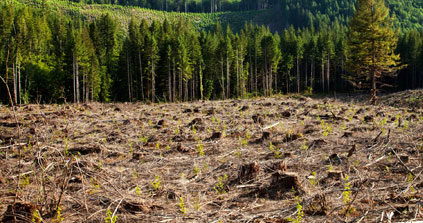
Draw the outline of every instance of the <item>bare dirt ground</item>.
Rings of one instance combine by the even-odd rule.
[[[271,98],[151,105],[141,104],[30,105],[17,108],[15,119],[10,107],[0,106],[0,220],[12,223],[14,214],[18,222],[250,222],[285,222],[289,219],[298,222],[374,222],[402,221],[423,218],[423,118],[422,109],[417,106],[396,108],[382,105],[349,104],[331,99],[312,99],[301,96],[282,96]]]

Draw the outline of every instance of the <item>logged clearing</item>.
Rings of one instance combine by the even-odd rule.
[[[289,219],[299,222],[375,222],[383,217],[383,223],[391,217],[395,222],[423,218],[423,207],[421,203],[423,196],[423,120],[422,109],[416,106],[396,108],[382,105],[374,106],[357,103],[346,103],[332,99],[312,99],[301,96],[279,96],[270,98],[151,105],[138,103],[134,104],[30,105],[17,108],[16,119],[10,107],[0,106],[0,218],[5,222],[13,222],[13,212],[19,222],[45,222],[147,222],[285,222]]]

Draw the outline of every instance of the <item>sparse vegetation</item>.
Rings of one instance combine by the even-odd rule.
[[[136,222],[141,214],[149,223],[190,218],[197,222],[226,221],[234,217],[239,221],[247,221],[252,218],[265,222],[290,219],[294,222],[320,222],[336,218],[349,222],[365,215],[370,219],[380,218],[382,211],[395,211],[391,221],[421,220],[421,216],[414,217],[416,208],[413,202],[421,198],[422,185],[420,176],[423,126],[417,123],[422,114],[421,108],[414,109],[364,105],[360,102],[344,103],[341,95],[339,100],[314,98],[313,99],[281,95],[270,98],[167,104],[104,104],[92,103],[85,105],[29,105],[16,107],[19,126],[10,114],[12,108],[0,105],[0,219],[13,207],[16,186],[18,186],[16,203],[30,210],[32,204],[40,212],[30,211],[24,216],[31,221],[37,214],[43,222],[81,222],[85,220],[96,222]],[[252,117],[257,111],[266,116],[263,123],[254,123]],[[216,138],[211,137],[218,126],[227,133]],[[199,117],[203,122],[195,125],[196,133],[188,123]],[[244,106],[249,108],[241,119],[237,111]],[[22,141],[18,140],[17,125],[22,129]],[[158,120],[165,120],[166,125],[157,127]],[[193,109],[199,107],[198,112],[185,112],[188,108]],[[289,109],[290,117],[280,114]],[[178,125],[180,131],[176,135],[174,130]],[[326,100],[330,106],[321,106]],[[407,120],[408,128],[403,128]],[[401,211],[396,212],[391,206]]]

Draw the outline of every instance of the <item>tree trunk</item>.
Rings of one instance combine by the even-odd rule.
[[[272,95],[272,91],[273,75],[273,66],[271,63],[270,68],[269,73],[270,71],[269,78],[269,85],[268,83],[269,91],[269,95]]]
[[[22,100],[21,91],[22,93],[21,88],[21,67],[19,62],[18,65],[18,91],[19,105],[21,105],[21,98]]]
[[[264,95],[267,96],[268,96],[268,71],[267,56],[267,52],[265,48],[264,50],[264,65],[265,71],[264,69],[263,85]]]
[[[173,87],[172,98],[172,102],[175,102],[176,100],[176,72],[174,59],[172,60],[173,66],[173,73],[172,71],[173,77]]]
[[[286,79],[286,92],[288,95],[289,91],[289,68],[287,68]]]
[[[324,61],[322,58],[321,69],[321,82],[322,92],[326,91],[325,90],[325,76],[324,78],[325,74],[324,70],[325,66]]]
[[[202,70],[202,66],[200,63],[200,73],[199,77],[200,91],[200,97],[202,101],[203,99],[203,89],[204,91],[203,84],[203,77]]]
[[[128,49],[126,53],[127,53],[126,57],[127,56],[127,72],[128,88],[128,101],[132,101],[131,88],[131,84],[130,71],[129,56]]]
[[[230,71],[229,56],[227,51],[226,66],[226,76],[227,82],[226,86],[227,90],[226,94],[227,98],[230,98]]]
[[[183,81],[184,83],[184,101],[188,101],[188,80],[184,79]]]
[[[296,61],[297,67],[296,71],[297,75],[297,93],[300,93],[300,73],[299,66],[300,68],[299,63],[299,56],[297,55]]]
[[[179,81],[178,86],[179,84],[179,88],[178,91],[179,89],[178,95],[179,93],[179,100],[181,101],[183,100],[182,95],[182,78],[183,80],[182,75],[183,75],[182,70],[180,70],[179,75]]]
[[[170,62],[170,57],[168,60],[168,92],[169,102],[172,102],[172,79],[171,75]]]
[[[86,94],[85,95],[86,91],[86,72],[83,72],[82,78],[83,76],[82,85],[83,85],[82,90],[83,91],[82,94],[82,100],[85,104],[86,102],[86,96],[85,98]]]
[[[257,62],[257,49],[255,46],[255,63],[254,68],[255,66],[255,72],[254,70],[255,74],[255,95],[257,98],[258,90],[258,77]]]
[[[76,69],[75,56],[73,53],[73,64],[72,62],[73,68],[73,89],[74,103],[76,103]]]
[[[16,66],[17,66],[16,63],[13,63],[13,87],[14,103],[16,106],[17,102],[17,77],[16,78],[17,75],[16,69],[17,71]]]
[[[314,83],[315,67],[315,59],[313,56],[312,61],[311,67],[310,82],[310,86],[313,90],[314,88]]]
[[[155,63],[154,58],[151,62],[151,86],[152,103],[155,103],[155,70],[154,61]],[[153,55],[152,56],[153,58]]]
[[[372,65],[371,70],[372,88],[372,96],[371,101],[374,105],[375,104],[377,103],[377,99],[376,78],[375,61],[375,51],[374,53],[375,47],[375,42],[372,42],[372,48],[371,50],[373,51],[372,56]]]
[[[76,103],[79,104],[80,97],[79,84],[79,65],[77,57],[76,58],[75,70],[76,86]]]
[[[138,52],[139,66],[140,76],[140,80],[141,98],[143,102],[145,100],[144,93],[143,75],[142,64],[141,54],[141,50],[139,50]]]
[[[238,48],[236,51],[236,74],[237,72],[236,77],[236,94],[238,98],[240,95],[240,91],[239,76],[239,61]]]
[[[327,90],[329,93],[330,89],[330,56],[328,52],[327,61],[327,70],[326,74],[327,84]]]
[[[308,85],[308,62],[306,59],[305,64],[305,83],[304,87],[306,87],[303,89],[307,89]]]
[[[221,59],[221,79],[222,95],[223,99],[226,99],[225,94],[226,89],[225,88],[224,72],[223,63],[224,65],[223,58],[222,56]]]

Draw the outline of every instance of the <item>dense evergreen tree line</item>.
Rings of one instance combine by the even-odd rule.
[[[1,7],[0,22],[0,74],[7,82],[16,103],[33,102],[138,101],[184,101],[204,99],[219,99],[245,97],[252,95],[269,95],[280,92],[322,92],[347,91],[353,89],[342,77],[348,74],[345,68],[345,62],[348,57],[347,40],[347,27],[338,22],[324,29],[304,28],[296,29],[292,26],[279,33],[271,33],[267,27],[248,24],[238,33],[233,33],[229,26],[216,25],[213,31],[198,32],[182,19],[177,24],[131,20],[125,32],[108,14],[91,22],[27,7],[17,8],[3,3]],[[401,88],[410,88],[423,87],[423,32],[411,31],[403,34],[399,39],[397,51],[401,54],[403,62],[409,64],[392,83]],[[6,104],[7,96],[5,88],[1,85],[1,100]]]

